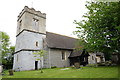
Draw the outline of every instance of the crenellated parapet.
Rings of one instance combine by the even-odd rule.
[[[25,6],[23,10],[22,10],[18,16],[18,21],[20,19],[22,15],[26,12],[30,13],[43,18],[46,19],[46,14],[45,13],[41,13],[41,11],[37,11],[33,8],[29,8],[28,6]]]

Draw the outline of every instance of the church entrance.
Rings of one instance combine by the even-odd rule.
[[[35,70],[38,70],[38,61],[35,61]]]
[[[72,52],[69,57],[70,61],[70,65],[75,65],[75,63],[79,63],[81,65],[86,66],[88,63],[88,56],[90,56],[87,51],[83,50],[76,50]]]

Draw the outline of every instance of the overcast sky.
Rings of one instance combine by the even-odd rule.
[[[75,26],[77,25],[73,24],[74,19],[75,20],[79,20],[78,21],[82,20],[82,15],[87,11],[85,7],[86,1],[87,0],[1,0],[0,3],[0,31],[3,31],[7,33],[10,37],[10,39],[12,43],[12,45],[15,45],[16,35],[17,21],[17,17],[21,11],[24,7],[25,6],[27,6],[31,8],[31,7],[35,8],[35,9],[47,14],[46,23],[46,27],[47,31],[56,33],[69,36],[75,36],[71,33],[75,30]]]

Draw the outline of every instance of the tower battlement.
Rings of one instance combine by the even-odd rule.
[[[26,30],[28,30],[36,32],[43,33],[45,34],[46,32],[46,14],[44,13],[39,12],[41,11],[37,11],[33,8],[29,8],[28,6],[25,6],[23,10],[22,10],[18,16],[17,25],[17,36],[21,31]]]
[[[18,21],[20,19],[22,15],[26,12],[39,16],[45,19],[46,19],[46,13],[41,13],[41,11],[37,11],[33,8],[29,8],[28,6],[25,6],[23,10],[22,10],[18,16]]]

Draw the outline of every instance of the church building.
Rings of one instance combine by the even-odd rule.
[[[79,63],[79,60],[75,60],[76,58],[77,57],[81,57],[82,55],[83,64],[85,65],[91,63],[93,63],[93,65],[96,61],[96,55],[90,54],[84,55],[84,53],[87,53],[84,50],[76,53],[74,50],[77,42],[77,39],[50,32],[47,32],[46,29],[46,14],[39,11],[37,11],[33,8],[28,8],[30,7],[25,6],[23,10],[21,12],[18,17],[17,24],[17,29],[16,42],[14,58],[13,70],[18,71],[28,70],[32,70],[39,69],[40,67],[44,68],[59,67],[69,67],[74,64],[74,62],[78,61]],[[40,60],[37,60],[37,57],[33,57],[35,56],[34,52],[35,52],[42,50],[46,50],[45,56],[41,57],[41,63]],[[85,56],[85,60],[84,58]]]

